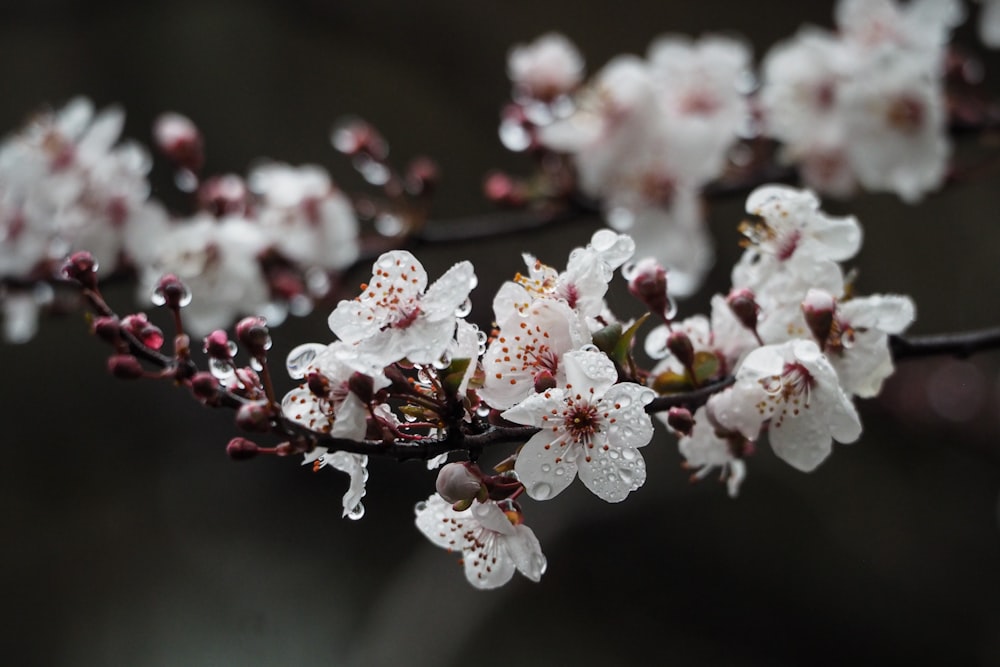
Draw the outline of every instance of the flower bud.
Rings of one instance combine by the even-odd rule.
[[[811,288],[806,294],[801,306],[808,327],[822,349],[829,338],[834,324],[834,317],[836,306],[836,301],[832,294],[822,290]]]
[[[204,342],[203,349],[208,357],[222,361],[227,361],[233,358],[234,347],[229,340],[227,333],[223,330],[216,330],[205,337]]]
[[[664,318],[672,309],[667,292],[667,280],[666,271],[655,259],[645,258],[637,262],[628,284],[629,292],[644,304],[654,314]]]
[[[193,122],[185,116],[172,112],[162,113],[156,120],[153,129],[154,140],[157,147],[168,159],[176,165],[192,172],[199,172],[204,162],[203,140],[200,132]]]
[[[259,446],[252,441],[241,437],[235,437],[226,445],[226,452],[229,457],[234,460],[247,460],[256,456],[259,450]]]
[[[374,389],[374,382],[372,377],[359,372],[353,372],[348,381],[348,388],[353,393],[364,403],[370,403],[373,397]]]
[[[192,298],[192,294],[185,284],[174,274],[167,274],[161,277],[153,291],[152,302],[158,306],[165,306],[173,310],[184,307],[190,303]]]
[[[311,393],[319,398],[325,398],[331,393],[331,384],[329,379],[324,375],[317,371],[311,371],[306,377],[306,383]]]
[[[760,309],[755,299],[754,293],[750,289],[744,288],[739,289],[735,289],[726,297],[726,301],[732,311],[736,317],[744,327],[751,331],[756,331]]]
[[[193,394],[202,401],[212,401],[218,394],[220,383],[210,372],[197,372],[191,379],[191,389]]]
[[[270,406],[267,401],[256,401],[243,404],[238,410],[236,417],[236,423],[239,428],[253,432],[267,432],[270,427],[270,421],[272,416]]]
[[[94,319],[91,327],[92,331],[97,337],[106,342],[114,345],[121,341],[121,323],[117,317],[105,317],[101,316]]]
[[[695,422],[692,413],[687,408],[679,407],[673,407],[669,409],[667,416],[667,424],[676,431],[686,436],[690,436]]]
[[[140,342],[147,347],[154,350],[158,350],[162,347],[164,340],[164,335],[160,329],[148,321],[147,316],[143,313],[134,314],[126,316],[121,322],[121,329],[135,337]]]
[[[436,490],[443,499],[452,504],[469,501],[483,495],[484,488],[481,479],[470,469],[469,464],[461,462],[454,462],[444,465],[440,470],[436,482]]]
[[[122,379],[137,379],[143,376],[145,372],[141,364],[137,358],[129,354],[118,354],[111,356],[108,360],[108,371],[115,377]]]
[[[542,370],[534,376],[534,388],[536,393],[543,393],[548,390],[555,388],[557,386],[557,382],[553,374],[548,370]]]
[[[237,338],[253,357],[262,357],[271,346],[271,340],[265,319],[258,316],[251,316],[243,319],[238,322],[235,329]]]
[[[69,256],[63,264],[62,272],[65,277],[78,282],[84,287],[90,289],[96,289],[97,285],[97,280],[96,275],[98,268],[98,263],[91,253],[86,251],[79,251]]]
[[[512,207],[521,207],[526,204],[527,198],[523,187],[506,173],[495,171],[488,174],[484,180],[483,187],[484,196],[495,204]]]
[[[689,336],[683,331],[678,330],[673,332],[668,336],[666,344],[667,348],[676,359],[687,369],[691,368],[694,364],[695,356],[694,348]]]

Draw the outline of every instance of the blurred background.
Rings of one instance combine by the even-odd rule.
[[[467,585],[456,558],[430,545],[413,527],[413,505],[433,490],[434,476],[420,465],[372,461],[363,521],[340,519],[346,475],[305,470],[294,460],[228,461],[223,446],[236,432],[229,413],[209,411],[164,382],[123,383],[105,375],[106,347],[88,335],[82,316],[46,320],[28,345],[1,347],[5,460],[0,467],[0,582],[7,611],[0,632],[3,663],[14,665],[615,665],[656,663],[706,665],[1000,665],[1000,394],[998,354],[907,362],[887,384],[882,397],[859,404],[865,431],[859,443],[840,447],[813,475],[796,472],[762,447],[735,502],[712,479],[689,485],[673,440],[661,431],[646,450],[648,483],[621,505],[608,506],[576,484],[552,503],[524,503],[550,564],[540,585],[518,576],[503,590],[482,593]],[[489,211],[479,186],[490,167],[528,171],[527,159],[505,153],[495,135],[499,109],[509,92],[504,63],[510,46],[556,28],[578,44],[592,73],[616,53],[643,53],[652,38],[663,33],[737,32],[752,42],[758,57],[805,22],[832,25],[832,4],[779,1],[649,2],[368,2],[231,0],[33,0],[0,6],[0,128],[10,132],[44,104],[58,106],[79,93],[129,112],[125,135],[146,143],[156,114],[173,109],[194,118],[207,137],[208,172],[244,172],[258,158],[324,164],[348,192],[362,183],[327,142],[333,120],[354,113],[381,128],[399,165],[421,153],[437,159],[443,175],[433,217],[443,219]],[[857,214],[867,235],[857,266],[861,293],[908,292],[918,304],[917,334],[1000,324],[1000,191],[995,168],[911,207],[888,195],[828,203],[828,212]],[[473,260],[480,278],[472,318],[487,327],[493,291],[521,265],[522,250],[562,268],[570,248],[584,243],[600,223],[593,219],[523,237],[420,249],[432,279],[460,258]],[[681,316],[706,311],[710,294],[727,289],[743,206],[740,197],[712,202],[710,217],[720,260],[704,290],[681,306]],[[331,340],[323,311],[276,330],[275,362],[299,342]],[[1000,95],[1000,57],[986,53],[986,79]],[[130,288],[109,295],[121,312],[134,308]],[[636,313],[619,283],[611,297],[625,315]],[[982,52],[968,23],[955,38]]]

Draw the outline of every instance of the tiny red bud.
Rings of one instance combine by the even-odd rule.
[[[256,401],[243,404],[238,410],[236,417],[236,423],[238,427],[251,432],[267,432],[270,427],[270,421],[272,416],[270,405],[265,401]]]
[[[200,132],[193,122],[185,116],[172,112],[162,113],[156,120],[153,129],[154,140],[157,147],[167,158],[176,165],[192,172],[198,172],[203,165],[204,159],[203,140]]]
[[[238,321],[235,330],[237,338],[253,357],[262,357],[271,346],[271,340],[265,319],[258,316],[250,316]]]
[[[324,375],[317,371],[311,371],[306,378],[306,384],[312,394],[320,398],[325,398],[330,394],[331,388],[329,379]]]
[[[193,394],[198,398],[204,401],[208,401],[213,399],[218,395],[220,384],[218,379],[208,372],[197,372],[191,379],[191,389]]]
[[[192,298],[191,292],[183,282],[174,274],[165,274],[159,281],[153,292],[152,299],[154,305],[167,307],[174,310],[184,307],[190,303]]]
[[[112,344],[117,344],[121,339],[121,321],[116,317],[96,317],[92,323],[92,332],[103,341]]]
[[[97,279],[96,274],[99,267],[98,263],[91,253],[86,251],[79,251],[69,256],[63,264],[62,271],[63,275],[71,280],[75,280],[87,289],[96,289],[97,285]]]
[[[203,349],[207,356],[213,359],[224,361],[232,359],[234,352],[234,345],[229,341],[228,334],[223,330],[215,330],[205,337],[204,342]]]
[[[364,403],[368,404],[372,400],[374,392],[374,382],[372,377],[359,372],[354,372],[350,377],[348,381],[348,388],[353,393]]]
[[[128,354],[121,354],[117,355],[112,355],[108,360],[108,370],[114,376],[120,379],[136,379],[142,377],[145,372],[141,364],[137,358]]]
[[[676,431],[686,436],[690,436],[695,422],[692,413],[687,408],[679,407],[673,407],[669,409],[667,417],[667,424]]]
[[[801,305],[805,320],[811,332],[822,349],[831,335],[834,324],[834,318],[836,307],[836,300],[830,293],[816,289],[809,289]]]
[[[534,378],[534,388],[536,393],[543,393],[548,390],[555,388],[557,384],[555,377],[549,370],[543,370],[536,374]]]
[[[760,309],[756,301],[754,293],[750,289],[743,288],[739,289],[735,289],[726,297],[726,301],[733,313],[744,327],[751,331],[756,331]]]
[[[527,203],[527,198],[523,187],[507,174],[499,171],[494,171],[487,175],[483,184],[484,196],[495,204],[513,207],[521,207]]]
[[[695,353],[694,348],[689,336],[685,332],[677,330],[671,333],[668,337],[666,344],[667,348],[671,353],[685,368],[689,368],[693,366],[695,358]]]
[[[257,455],[260,447],[252,441],[241,437],[235,437],[226,445],[226,452],[229,457],[234,460],[247,460]]]
[[[136,313],[138,314],[129,315],[124,318],[121,323],[121,329],[126,332],[132,335],[144,345],[152,349],[157,350],[162,347],[164,340],[164,335],[160,329],[148,321],[147,316],[143,313]]]
[[[645,258],[637,263],[629,280],[628,287],[630,293],[644,304],[652,313],[663,318],[669,318],[673,309],[667,291],[667,272],[655,259]]]

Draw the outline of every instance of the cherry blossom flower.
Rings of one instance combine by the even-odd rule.
[[[994,48],[1000,47],[1000,0],[980,0],[982,7],[979,12],[978,31],[981,40],[987,47]]]
[[[726,429],[736,431],[753,442],[757,439],[763,425],[767,423],[770,443],[776,454],[794,467],[807,472],[813,470],[830,454],[833,440],[844,443],[854,442],[861,434],[860,420],[850,399],[840,386],[836,371],[814,342],[807,340],[794,340],[778,345],[768,345],[749,352],[737,372],[734,386],[710,398],[708,406],[717,422]]]
[[[416,526],[436,546],[461,553],[465,573],[468,580],[475,588],[490,589],[505,585],[517,570],[530,580],[538,582],[546,568],[546,561],[539,543],[532,530],[520,522],[520,512],[505,512],[495,502],[475,503],[465,511],[458,511],[436,493],[416,505]]]
[[[652,421],[643,408],[655,397],[651,390],[635,383],[616,383],[617,373],[611,360],[601,352],[580,349],[563,355],[566,377],[565,385],[530,396],[501,415],[509,421],[542,428],[521,448],[514,469],[530,497],[540,500],[551,498],[563,491],[578,473],[585,485],[598,497],[609,502],[620,502],[645,482],[645,463],[638,449],[649,443],[653,433]]]
[[[875,295],[838,301],[831,295],[820,290],[810,290],[802,304],[808,320],[812,312],[814,320],[822,320],[825,330],[821,332],[813,331],[821,348],[837,372],[842,388],[849,394],[867,398],[875,396],[879,393],[884,380],[892,374],[894,368],[887,335],[901,333],[915,320],[915,306],[910,298],[897,295]]]
[[[414,363],[429,364],[439,361],[454,337],[456,326],[456,311],[463,306],[476,280],[472,264],[467,261],[457,263],[428,288],[427,275],[419,261],[410,252],[398,250],[382,254],[373,265],[373,275],[361,295],[352,300],[341,301],[329,317],[329,327],[340,339],[350,343],[358,343],[357,352],[384,366],[405,358]]]
[[[515,87],[515,98],[519,95],[543,101],[550,101],[571,91],[578,86],[582,79],[584,71],[584,59],[576,48],[563,34],[550,32],[539,37],[531,43],[517,45],[511,49],[508,55],[507,67],[508,75]]]
[[[746,476],[746,465],[742,458],[735,456],[733,444],[734,440],[742,444],[743,438],[738,433],[728,437],[721,437],[718,432],[716,426],[712,424],[706,407],[702,406],[694,414],[695,423],[689,435],[681,435],[678,440],[678,447],[686,462],[686,467],[695,470],[691,478],[699,480],[705,478],[717,467],[720,471],[720,478],[726,482],[728,494],[735,499]],[[666,423],[660,412],[656,414]]]

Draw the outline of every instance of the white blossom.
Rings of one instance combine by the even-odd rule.
[[[649,443],[653,433],[651,420],[643,407],[655,397],[651,390],[634,383],[616,383],[617,375],[612,361],[601,352],[582,350],[567,353],[563,357],[566,373],[566,384],[539,394],[533,394],[501,415],[509,421],[542,428],[521,448],[514,469],[530,497],[540,500],[551,498],[563,491],[579,473],[582,482],[598,497],[609,502],[620,502],[645,482],[645,463],[638,449]]]
[[[546,561],[539,543],[532,530],[522,523],[515,524],[495,502],[480,503],[476,501],[471,507],[463,511],[458,511],[436,493],[416,506],[416,526],[434,545],[461,554],[463,567],[468,581],[477,588],[490,589],[505,585],[517,570],[532,581],[539,581],[546,568]]]

